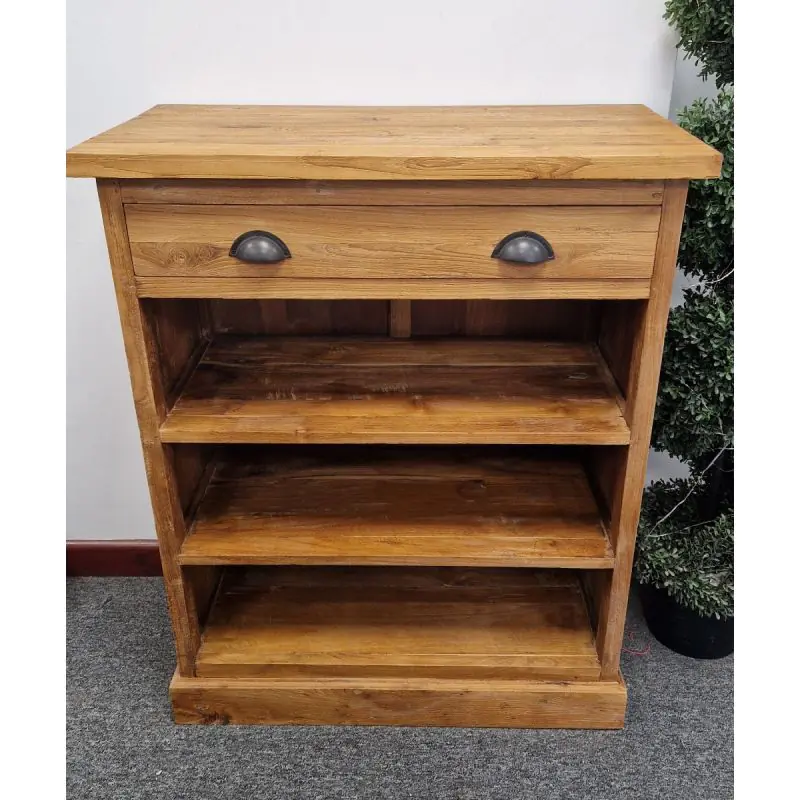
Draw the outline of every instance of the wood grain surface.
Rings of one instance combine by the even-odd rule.
[[[209,597],[209,581],[201,578],[197,583],[186,576],[178,563],[178,553],[185,534],[184,518],[179,487],[169,449],[162,444],[159,437],[159,426],[166,417],[169,395],[165,380],[171,378],[177,366],[163,366],[159,345],[156,317],[145,310],[136,295],[133,283],[133,272],[124,214],[118,182],[113,181],[98,181],[98,192],[103,219],[134,402],[139,428],[165,583],[165,591],[175,638],[179,672],[183,675],[194,675],[194,657],[201,637],[201,622]]]
[[[636,180],[707,178],[719,176],[721,154],[642,105],[427,107],[375,107],[160,105],[67,151],[68,177],[365,180],[413,180],[628,179]]]
[[[519,206],[598,205],[621,206],[661,205],[663,196],[663,181],[443,181],[286,181],[173,180],[165,181],[125,180],[121,187],[124,204],[152,203],[214,205],[270,205],[441,206]]]
[[[649,297],[651,279],[584,279],[546,280],[540,277],[534,280],[458,279],[315,279],[236,278],[190,277],[183,278],[161,277],[138,277],[135,282],[139,297],[166,298],[272,299],[468,299],[483,300],[560,299],[588,300],[603,299],[637,299]]]
[[[321,447],[299,448],[247,448],[220,458],[179,556],[182,564],[438,565],[612,568],[615,562],[585,474],[577,459],[550,453],[520,456],[506,450],[497,453],[483,449],[455,448],[429,450],[415,448]]]
[[[196,664],[198,677],[268,676],[301,677],[305,675],[336,676],[400,677],[501,678],[596,680],[599,676],[599,663],[584,601],[576,575],[563,571],[430,569],[396,568],[389,570],[347,567],[321,567],[314,569],[279,567],[268,569],[228,569],[208,620]]]
[[[186,678],[176,675],[169,686],[175,721],[184,724],[211,724],[381,725],[522,728],[618,729],[624,726],[627,690],[619,674],[614,680],[582,682],[482,679],[389,678],[375,679],[319,678]]]
[[[126,213],[135,273],[140,277],[321,278],[465,278],[533,281],[541,280],[645,279],[652,271],[661,209],[652,206],[592,207],[452,207],[182,206],[141,204],[128,207]],[[519,231],[533,231],[548,239],[556,257],[538,265],[520,265],[492,258],[493,249],[506,235]],[[276,264],[248,264],[229,255],[232,244],[241,234],[254,230],[268,231],[284,241],[292,256]]]
[[[161,427],[160,434],[164,442],[211,443],[343,443],[624,444],[629,441],[629,431],[621,413],[616,387],[599,364],[600,354],[594,345],[497,340],[332,340],[260,338],[221,336],[212,343]]]
[[[664,337],[669,311],[687,190],[686,181],[671,181],[666,184],[651,297],[645,307],[636,310],[631,336],[630,365],[627,374],[625,417],[631,428],[631,440],[622,460],[614,466],[616,477],[611,505],[610,535],[615,546],[617,561],[608,590],[603,599],[597,639],[604,677],[609,677],[618,671],[623,638],[642,494],[644,487],[655,405],[657,396]]]

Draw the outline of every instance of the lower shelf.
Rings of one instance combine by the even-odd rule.
[[[471,570],[456,568],[272,568],[228,568],[211,611],[196,660],[196,677],[310,679],[384,679],[521,680],[598,681],[600,669],[591,626],[577,574],[564,570]]]
[[[469,680],[409,679],[274,679],[186,678],[175,675],[170,686],[174,718],[177,723],[208,724],[388,725],[400,726],[534,728],[616,729],[623,728],[626,706],[626,689],[621,677],[614,681],[576,682],[505,681],[497,679]]]

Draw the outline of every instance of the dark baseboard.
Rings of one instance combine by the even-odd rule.
[[[157,540],[73,540],[66,543],[67,576],[120,576],[143,577],[161,576],[162,572]]]

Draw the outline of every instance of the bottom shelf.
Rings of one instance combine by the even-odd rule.
[[[598,681],[600,669],[591,626],[577,574],[567,570],[535,570],[439,568],[288,567],[250,568],[228,568],[210,613],[196,661],[197,678],[376,679],[524,680]]]

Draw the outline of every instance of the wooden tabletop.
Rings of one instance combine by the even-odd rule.
[[[363,107],[160,105],[67,151],[67,176],[75,177],[138,178],[206,178],[351,180],[693,179],[719,176],[721,154],[642,105],[444,107]]]

